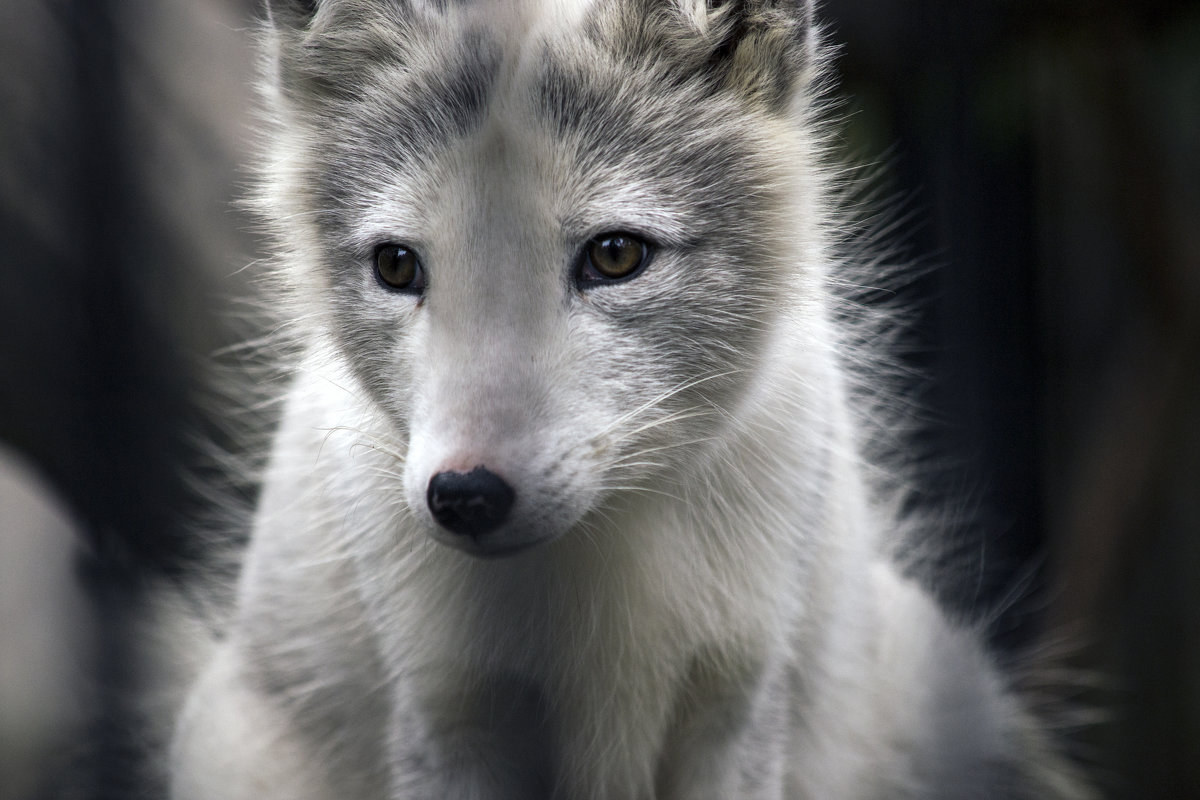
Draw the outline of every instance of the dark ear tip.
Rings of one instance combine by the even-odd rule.
[[[265,0],[268,21],[275,23],[292,24],[300,23],[304,24],[311,20],[318,10],[319,0]]]

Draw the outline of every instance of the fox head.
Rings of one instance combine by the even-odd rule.
[[[754,392],[764,357],[811,264],[805,210],[817,213],[814,147],[801,123],[810,111],[815,42],[809,0],[603,0],[538,4],[479,0],[270,0],[266,88],[275,123],[261,198],[281,244],[282,272],[304,318],[352,370],[402,461],[395,469],[408,511],[439,541],[480,556],[505,555],[554,539],[587,520],[603,519],[657,491],[670,495],[680,472],[721,454],[720,437]]]

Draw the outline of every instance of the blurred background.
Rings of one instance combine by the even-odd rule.
[[[921,267],[899,294],[918,309],[905,356],[927,379],[913,391],[929,423],[918,444],[952,466],[932,475],[927,500],[969,509],[945,535],[965,566],[940,588],[949,604],[984,610],[997,654],[1054,650],[1073,668],[1054,689],[1095,718],[1071,735],[1111,798],[1200,798],[1200,141],[1200,3],[1141,0],[826,0],[823,16],[836,43],[846,154],[884,167],[876,185],[907,223],[894,245]],[[244,268],[260,255],[252,221],[237,208],[253,137],[253,0],[4,0],[0,7],[0,799],[130,797],[140,779],[136,699],[155,678],[140,652],[142,599],[150,579],[184,577],[206,558],[188,531],[200,504],[183,476],[201,463],[196,432],[221,431],[220,413],[198,400],[211,389],[211,353],[246,334],[230,322],[231,299],[247,292]]]

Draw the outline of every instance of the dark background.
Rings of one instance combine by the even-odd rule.
[[[1112,798],[1200,798],[1200,363],[1200,4],[1143,0],[826,0],[823,16],[836,43],[846,153],[886,167],[876,185],[907,222],[897,248],[921,267],[899,294],[918,309],[905,353],[927,380],[912,389],[929,423],[918,444],[948,466],[932,474],[926,500],[966,509],[946,534],[965,565],[942,589],[948,603],[987,610],[996,652],[1055,651],[1073,668],[1052,681],[1056,692],[1092,713],[1073,736]],[[0,444],[25,461],[62,500],[82,532],[70,582],[83,588],[89,644],[76,654],[105,691],[63,691],[64,703],[85,703],[95,746],[79,796],[114,797],[131,778],[119,758],[129,741],[123,702],[142,682],[129,623],[149,573],[186,574],[203,555],[187,531],[198,505],[179,466],[198,462],[193,433],[222,427],[198,400],[211,382],[209,353],[243,335],[225,315],[260,247],[247,217],[237,209],[252,132],[252,0],[5,0],[0,10]],[[34,797],[59,750],[52,747],[21,768],[29,776],[13,800]],[[19,737],[20,720],[0,708],[0,734]],[[0,537],[18,523],[0,518]]]

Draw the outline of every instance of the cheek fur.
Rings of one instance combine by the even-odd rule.
[[[370,274],[346,281],[352,285],[332,288],[332,310],[333,338],[365,390],[398,429],[407,429],[410,404],[416,370],[414,360],[424,328],[416,299],[410,296],[390,293],[378,286]]]
[[[667,405],[698,402],[714,408],[732,409],[746,381],[741,376],[751,370],[761,356],[772,323],[773,309],[763,300],[779,290],[775,287],[780,280],[768,257],[748,251],[682,255],[660,259],[643,277],[607,292],[597,292],[592,311],[603,320],[608,347],[613,351],[612,360],[624,358],[627,363],[615,363],[613,369],[636,373],[656,373],[654,381],[663,392],[688,384],[694,384]]]

